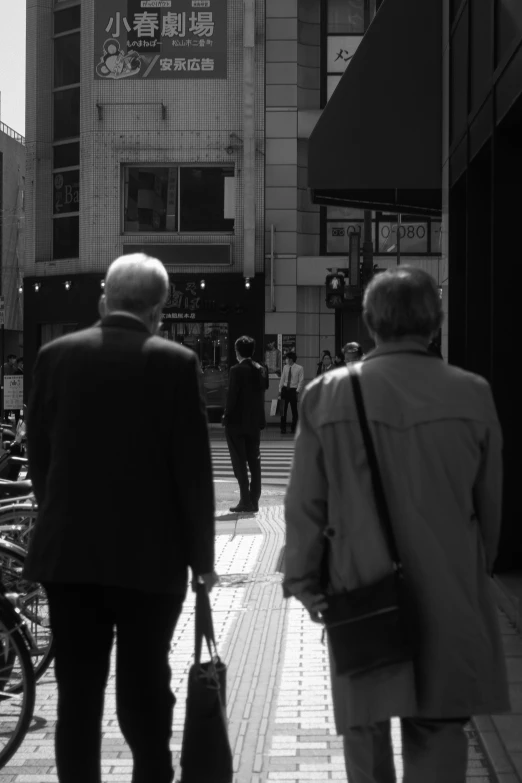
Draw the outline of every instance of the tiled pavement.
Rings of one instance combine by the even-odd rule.
[[[217,570],[222,576],[222,585],[211,593],[218,650],[228,665],[228,700],[229,732],[234,755],[235,783],[303,782],[307,781],[346,780],[343,763],[341,738],[336,737],[333,719],[326,652],[320,641],[321,629],[310,621],[298,602],[282,600],[281,576],[276,570],[283,539],[283,517],[281,505],[261,509],[253,524],[239,526],[239,534],[233,535],[225,521],[217,524]],[[0,783],[57,783],[53,743],[57,691],[51,671],[39,685],[33,726],[21,749],[7,767],[0,771]],[[192,658],[194,597],[190,591],[176,631],[171,654],[172,682],[177,698],[172,745],[179,777],[178,759],[181,745],[187,677]],[[106,699],[103,740],[103,783],[130,782],[132,759],[118,728],[114,699],[114,672],[112,668]],[[468,783],[492,782],[475,732],[471,728]],[[394,725],[394,738],[399,783],[401,779],[399,729]],[[504,783],[516,783],[505,767],[498,779]]]

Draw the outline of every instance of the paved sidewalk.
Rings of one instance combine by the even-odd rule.
[[[217,569],[222,577],[222,585],[211,594],[219,653],[228,665],[228,700],[229,732],[234,755],[235,783],[303,782],[334,780],[346,781],[341,739],[335,735],[326,649],[320,642],[321,629],[312,623],[301,606],[293,600],[287,602],[282,599],[281,574],[276,571],[284,538],[282,505],[263,507],[256,517],[241,517],[235,536],[229,513],[217,524]],[[7,767],[0,771],[0,783],[57,783],[53,741],[56,707],[56,685],[51,671],[38,686],[36,710],[32,728],[20,750]],[[172,745],[175,754],[176,780],[180,775],[179,764],[188,671],[192,660],[194,597],[190,591],[171,649],[172,685],[177,697]],[[115,712],[115,680],[112,666],[107,694],[103,727],[103,783],[130,782],[132,759],[119,730]],[[476,732],[471,727],[468,783],[489,783],[496,780],[489,772]],[[398,725],[394,724],[394,739],[399,783],[402,779]],[[516,778],[507,776],[497,778],[504,783],[515,783]]]

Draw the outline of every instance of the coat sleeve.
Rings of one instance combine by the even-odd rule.
[[[47,353],[40,351],[36,360],[33,378],[33,384],[27,412],[27,442],[29,465],[29,473],[37,503],[41,507],[44,501],[45,491],[50,459],[50,432],[49,409],[46,390],[49,383]]]
[[[181,507],[181,517],[185,527],[184,532],[188,553],[188,563],[195,576],[212,572],[214,568],[214,550],[215,530],[214,513],[215,509],[213,477],[206,408],[199,381],[199,362],[195,355],[186,364],[184,374],[184,382],[180,384],[179,416],[176,428],[176,438],[172,438],[172,473]],[[180,456],[180,446],[182,444],[184,453]]]
[[[293,595],[298,597],[304,593],[317,594],[321,592],[321,580],[325,542],[324,531],[327,525],[327,481],[324,463],[324,457],[320,438],[311,421],[311,415],[317,402],[317,387],[304,391],[302,403],[293,464],[285,501],[286,541],[283,591],[286,598]]]
[[[487,570],[491,573],[497,555],[502,516],[502,433],[490,387],[487,383],[484,388],[489,415],[485,433],[481,446],[482,450],[481,462],[474,488],[474,504],[485,548]]]

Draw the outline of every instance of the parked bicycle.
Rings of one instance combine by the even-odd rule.
[[[29,650],[30,642],[27,635],[26,624],[17,605],[18,596],[9,593],[0,579],[0,768],[4,767],[19,748],[30,726],[35,704],[35,674]]]

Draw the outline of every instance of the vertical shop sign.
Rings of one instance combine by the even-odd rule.
[[[3,395],[4,393],[3,410],[19,410],[23,408],[23,375],[6,375],[4,378]]]
[[[95,0],[95,78],[101,80],[140,79],[190,79],[227,78],[227,0]]]

